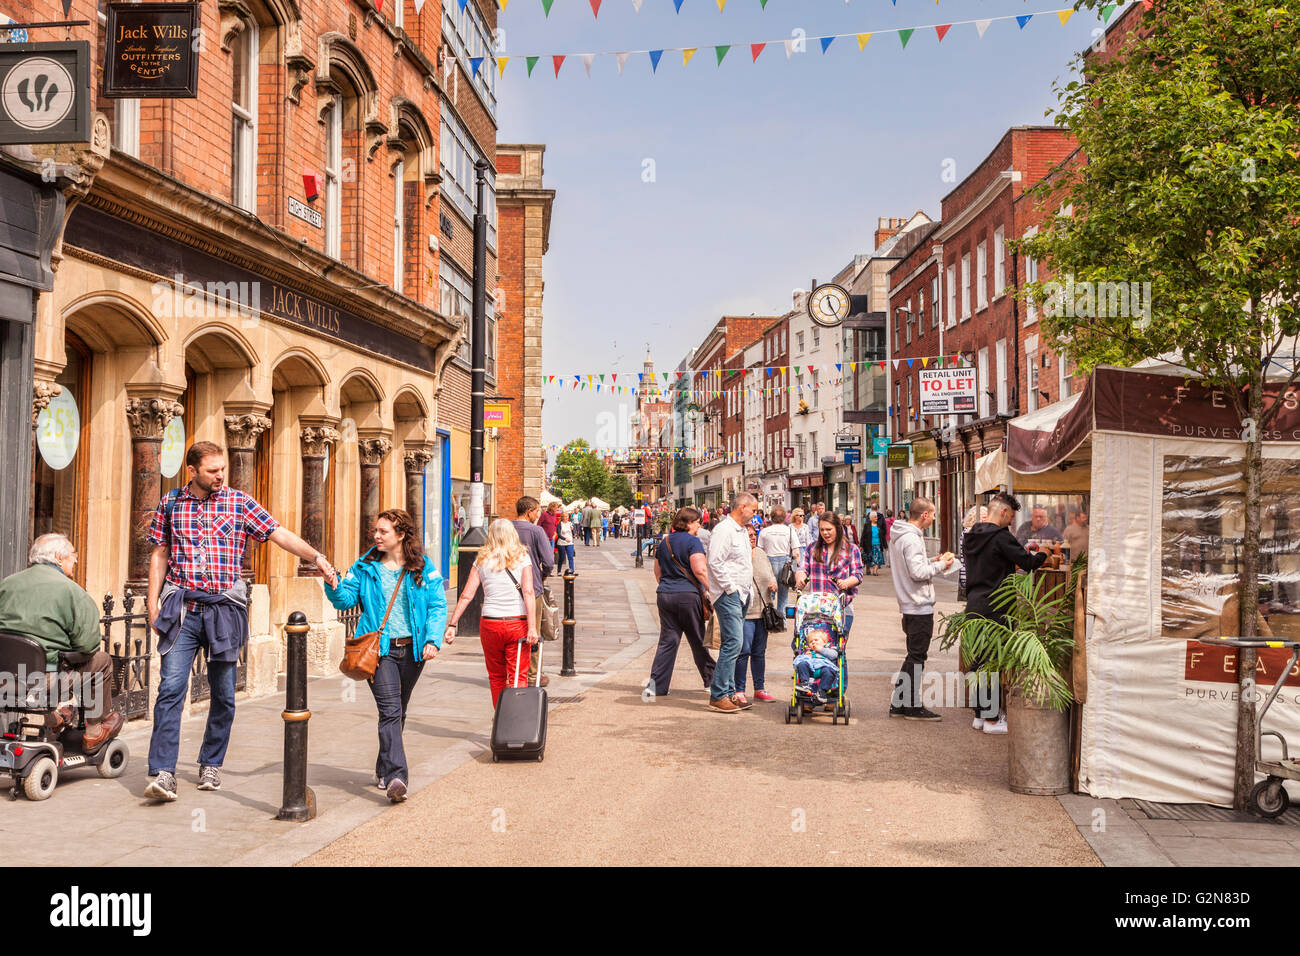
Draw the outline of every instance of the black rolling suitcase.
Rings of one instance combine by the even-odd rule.
[[[494,763],[503,759],[541,761],[544,756],[547,726],[547,691],[538,685],[537,686],[509,687],[502,690],[494,716],[490,745]],[[541,658],[542,641],[536,644],[538,655],[538,681],[542,673]],[[515,678],[516,684],[519,672],[520,655],[517,655]],[[519,644],[527,643],[524,639],[520,639]]]

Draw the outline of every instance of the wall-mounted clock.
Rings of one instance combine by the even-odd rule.
[[[816,323],[824,327],[835,327],[840,325],[850,313],[850,297],[848,291],[838,284],[829,283],[820,285],[809,294],[807,307],[810,318]]]

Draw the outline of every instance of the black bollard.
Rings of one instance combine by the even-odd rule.
[[[315,795],[307,785],[308,723],[312,713],[307,709],[306,644],[310,628],[303,612],[294,611],[285,626],[286,640],[286,706],[281,716],[285,722],[283,800],[276,819],[301,822],[313,819],[316,814]]]
[[[636,531],[636,539],[637,545],[635,565],[638,569],[644,567],[643,543],[644,523],[638,523]]]
[[[564,578],[563,631],[562,666],[561,676],[566,677],[576,676],[575,661],[575,607],[574,586],[575,576],[571,573],[565,573]]]

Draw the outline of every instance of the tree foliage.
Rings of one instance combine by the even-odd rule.
[[[633,492],[626,476],[607,467],[602,459],[595,454],[585,440],[577,439],[565,446],[557,455],[553,473],[551,491],[565,502],[598,497],[610,504],[612,508],[633,505]]]

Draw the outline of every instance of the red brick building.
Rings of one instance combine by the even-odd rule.
[[[767,327],[763,333],[763,369],[753,385],[762,389],[762,406],[764,417],[762,496],[764,506],[770,508],[778,504],[789,506],[788,469],[790,460],[785,457],[785,449],[790,446],[790,395],[776,384],[785,380],[787,375],[780,370],[789,368],[789,338],[790,312]],[[766,369],[772,369],[770,376]]]

